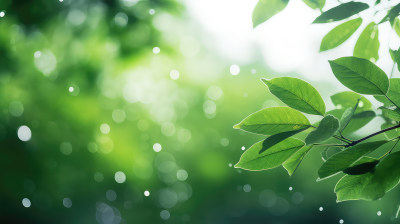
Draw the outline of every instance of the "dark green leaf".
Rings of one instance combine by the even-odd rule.
[[[349,3],[344,3],[336,7],[332,8],[327,11],[323,13],[312,22],[314,23],[325,23],[342,20],[354,15],[370,7],[369,6],[369,5],[364,3],[358,2],[347,2]]]
[[[399,17],[400,11],[400,3],[396,5],[389,10],[387,14],[379,23],[383,23],[384,22],[389,21],[391,25],[393,25],[395,21],[395,19],[398,15]]]
[[[306,113],[317,115],[325,115],[325,104],[322,98],[318,92],[313,86],[306,82],[302,80],[296,78],[286,77],[281,77],[268,80],[266,79],[261,79],[268,87],[271,93],[273,94],[290,107]]]
[[[306,128],[293,131],[285,132],[277,134],[271,136],[266,138],[263,142],[262,148],[259,153],[261,153],[268,149],[274,145],[292,136],[305,130],[309,128],[310,127],[306,127]]]
[[[328,115],[322,119],[318,127],[308,135],[305,139],[306,144],[309,145],[316,143],[322,142],[328,139],[334,135],[339,128],[339,120],[333,116],[332,115]]]
[[[381,141],[362,143],[356,145],[348,148],[343,151],[338,153],[334,155],[325,162],[321,167],[318,172],[319,178],[322,179],[329,177],[338,173],[351,166],[355,162],[367,154],[375,150],[387,142],[383,140]]]
[[[309,121],[303,114],[298,111],[288,107],[274,107],[270,108],[266,108],[256,112],[250,115],[238,124],[233,127],[236,129],[242,129],[242,130],[254,133],[266,135],[274,135],[279,133],[298,130],[306,128],[311,126]]]
[[[389,52],[393,61],[397,64],[397,68],[400,72],[400,67],[399,69],[400,63],[400,49],[396,50],[389,49]],[[400,23],[400,22],[395,22],[397,23],[396,24]],[[398,19],[396,19],[396,21],[400,20]],[[400,24],[399,25],[400,27]]]
[[[400,179],[400,152],[396,152],[391,154],[384,160],[375,168],[374,172],[369,172],[365,174],[359,175],[347,175],[340,179],[338,183],[336,184],[335,191],[337,195],[337,201],[356,200],[376,200],[382,198],[385,194],[387,192],[394,188],[399,183]]]
[[[288,159],[291,155],[304,146],[304,142],[300,140],[292,138],[288,138],[283,141],[273,146],[266,151],[260,154],[259,152],[263,146],[263,141],[257,142],[243,153],[241,157],[239,162],[235,166],[235,168],[240,168],[248,170],[264,170],[274,168],[279,166]]]
[[[354,91],[362,94],[379,95],[384,95],[387,93],[389,86],[389,81],[385,73],[377,66],[368,60],[360,58],[354,57],[343,57],[333,61],[329,61],[331,67],[334,74],[339,81],[344,85],[350,89]]]
[[[375,112],[371,111],[363,111],[359,113],[355,113],[346,127],[346,129],[342,130],[343,135],[344,134],[349,134],[353,132],[358,130],[363,127],[367,124],[376,116]],[[336,117],[342,117],[343,113],[344,113],[345,109],[333,109],[335,110],[328,111],[327,114],[330,114]],[[357,107],[356,112],[359,111]]]
[[[283,163],[283,166],[287,171],[290,176],[295,172],[302,161],[306,155],[310,150],[313,146],[303,146],[300,150],[296,151],[292,156]]]
[[[358,29],[362,22],[362,18],[358,18],[351,20],[337,26],[326,34],[322,40],[320,47],[320,52],[332,49],[338,46],[344,42],[349,38],[351,37],[354,32]]]
[[[266,21],[276,14],[283,10],[287,5],[289,1],[290,0],[259,0],[253,11],[252,18],[253,26],[254,28],[260,24]]]
[[[373,170],[379,162],[377,159],[369,157],[363,157],[355,164],[350,167],[343,170],[344,173],[350,175],[359,175],[364,174]]]
[[[354,49],[353,56],[366,59],[372,61],[376,62],[379,58],[379,54],[378,53],[380,44],[379,41],[379,33],[378,26],[373,22],[371,22],[364,30],[361,34],[357,41]]]

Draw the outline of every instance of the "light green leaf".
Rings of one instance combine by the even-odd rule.
[[[325,4],[325,0],[304,0],[302,1],[310,7],[310,8],[315,9],[321,9],[323,8]]]
[[[254,133],[266,135],[272,135],[284,132],[298,130],[306,128],[311,126],[309,121],[303,114],[296,110],[288,107],[273,107],[269,108],[265,108],[250,115],[238,124],[233,127],[236,129],[242,129],[242,130]]]
[[[263,146],[259,153],[261,153],[268,149],[274,145],[288,138],[305,130],[309,128],[310,127],[305,127],[307,128],[297,130],[280,133],[276,134],[266,138],[263,142]]]
[[[320,52],[335,48],[344,42],[349,38],[351,37],[354,32],[358,29],[362,22],[362,18],[357,18],[352,20],[351,20],[337,26],[326,34],[322,40],[320,47]]]
[[[259,0],[253,11],[252,18],[253,26],[254,28],[260,24],[266,21],[276,14],[283,10],[287,5],[289,1],[290,0]]]
[[[304,146],[304,142],[300,140],[292,138],[289,138],[277,144],[260,154],[259,151],[262,149],[263,141],[258,142],[256,143],[243,153],[241,157],[239,162],[235,166],[235,168],[239,168],[256,171],[260,170],[264,170],[274,168],[279,166],[285,161],[294,153],[302,147]]]
[[[400,48],[398,50],[394,50],[390,49],[389,50],[390,55],[393,61],[393,62],[397,64],[397,68],[400,72]],[[398,20],[399,19],[395,20],[398,21]]]
[[[376,167],[374,172],[370,172],[362,175],[347,175],[342,178],[338,182],[335,187],[335,192],[337,195],[337,200],[338,202],[350,200],[376,200],[382,198],[385,194],[387,192],[394,188],[399,183],[400,179],[400,152],[396,152],[391,154]]]
[[[399,37],[400,37],[400,19],[396,17],[394,21],[393,28]]]
[[[373,22],[371,22],[364,30],[361,34],[355,45],[354,49],[353,56],[357,57],[362,58],[376,62],[379,58],[379,54],[378,54],[380,42],[379,44],[379,33],[378,26]]]
[[[341,4],[340,5],[330,9],[327,11],[323,13],[312,22],[314,23],[325,23],[342,20],[352,16],[370,7],[369,6],[369,5],[364,3],[358,2],[350,2]]]
[[[306,155],[310,150],[313,146],[303,146],[300,150],[296,151],[293,155],[282,164],[283,166],[287,171],[290,176],[295,172],[302,161]]]
[[[385,73],[377,66],[368,60],[360,58],[354,57],[343,57],[329,62],[332,70],[337,79],[345,86],[354,91],[358,93],[364,94],[375,95],[384,95],[387,93],[389,86],[389,81]]]
[[[356,114],[363,111],[371,110],[372,108],[372,103],[367,99],[365,97],[353,92],[349,91],[345,91],[345,92],[336,93],[330,97],[332,101],[332,102],[337,108],[342,109],[340,108],[346,109],[344,108],[354,107],[354,106],[360,98],[360,100],[358,106],[355,112],[355,114]],[[342,117],[340,116],[339,116],[337,117]]]
[[[391,103],[386,97],[382,96],[374,96],[374,98],[380,102],[381,102],[386,106],[394,105],[398,107],[399,109],[400,103],[400,78],[392,78],[388,81],[390,81],[390,86],[387,95],[392,101]]]
[[[339,120],[333,116],[332,115],[328,115],[322,119],[318,127],[308,135],[305,139],[306,144],[309,145],[316,143],[322,142],[328,139],[334,135],[339,128]]]
[[[261,79],[268,87],[271,93],[273,94],[290,107],[306,113],[317,115],[325,115],[325,104],[322,98],[318,92],[313,86],[306,82],[302,80],[296,78],[286,77],[281,77],[268,80],[266,79]]]
[[[336,174],[351,166],[355,162],[367,154],[375,150],[387,142],[387,141],[383,140],[381,141],[369,142],[365,143],[361,143],[346,149],[345,150],[334,155],[330,158],[322,165],[318,171],[319,178],[322,179],[327,178]]]

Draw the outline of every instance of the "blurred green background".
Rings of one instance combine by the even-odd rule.
[[[322,162],[317,147],[305,160],[296,174],[290,178],[283,168],[261,172],[248,172],[233,168],[243,150],[262,138],[233,129],[233,125],[250,113],[267,106],[281,105],[258,80],[262,77],[275,77],[281,75],[298,76],[294,74],[276,74],[260,60],[249,64],[236,65],[215,52],[206,42],[210,40],[200,27],[194,26],[183,2],[170,0],[51,0],[0,1],[0,223],[99,223],[104,224],[139,223],[338,223],[342,218],[345,223],[395,223],[394,217],[400,195],[394,190],[382,200],[374,202],[348,202],[336,204],[333,188],[339,176],[323,182],[315,182],[317,174],[316,170]],[[329,83],[313,82],[325,98],[337,90]]]

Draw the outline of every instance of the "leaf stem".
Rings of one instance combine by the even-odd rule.
[[[342,144],[323,144],[315,143],[311,145],[320,146],[331,146],[340,147],[344,147],[348,145]]]
[[[348,143],[352,143],[352,140],[348,139],[343,136],[339,137],[341,136],[334,135],[333,137],[341,141],[350,144]]]
[[[395,106],[400,109],[400,107],[393,102],[387,95],[388,94],[383,95]]]
[[[392,151],[395,147],[399,141],[400,140],[398,136],[397,138],[396,136],[397,140],[390,150],[380,157],[379,160],[380,160],[384,157],[391,153]]]
[[[385,132],[395,129],[400,127],[400,124],[397,124],[397,125],[390,127],[374,133],[367,136],[358,140],[354,141],[353,142],[348,144],[346,147],[354,146],[355,145],[370,138]]]

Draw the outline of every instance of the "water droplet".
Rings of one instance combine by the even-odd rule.
[[[125,27],[127,25],[128,21],[128,17],[125,13],[121,12],[119,12],[115,15],[114,20],[115,24],[120,27]]]
[[[68,90],[70,91],[68,92],[73,92],[74,91],[74,87],[70,86]]]
[[[170,74],[170,78],[173,80],[177,80],[178,79],[180,74],[178,70],[171,70]]]
[[[63,200],[63,204],[66,208],[70,208],[72,206],[72,202],[70,198],[64,198]]]
[[[235,76],[239,74],[240,72],[240,67],[236,64],[234,64],[230,66],[230,73]]]
[[[182,169],[181,169],[177,171],[177,179],[181,181],[185,181],[188,177],[188,174],[186,170]]]
[[[156,152],[160,152],[162,149],[162,148],[161,144],[157,143],[156,142],[153,146],[153,150]]]
[[[102,173],[98,172],[97,171],[94,175],[94,180],[97,182],[102,182],[104,179],[104,175]]]
[[[5,15],[5,11],[1,11],[0,13],[0,17],[4,17]]]
[[[289,187],[289,191],[292,191],[293,189],[293,187]]]
[[[232,167],[232,163],[229,163],[228,166],[231,167]]]
[[[245,146],[242,146],[241,149],[242,150],[244,151],[245,150]]]
[[[377,213],[378,216],[381,216],[382,214],[381,210],[380,212],[379,210]]]
[[[112,118],[116,123],[120,123],[124,122],[126,118],[126,114],[124,110],[119,109],[115,109],[112,113]]]
[[[79,87],[76,85],[73,85],[69,86],[68,90],[70,94],[70,95],[75,96],[77,96],[79,93]]]
[[[17,133],[18,137],[20,140],[25,142],[30,140],[32,136],[32,134],[30,128],[24,125],[19,127]]]
[[[364,105],[363,101],[360,101],[358,106],[361,107],[365,106]]]
[[[24,108],[22,103],[18,101],[12,101],[11,103],[10,101],[9,108],[9,112],[12,116],[16,117],[20,117],[23,114]]]
[[[31,201],[27,198],[23,198],[22,201],[22,205],[27,208],[29,208],[31,205]]]
[[[144,196],[148,197],[150,194],[151,193],[147,190],[145,191],[144,192]]]
[[[59,2],[63,2],[63,0],[59,0]]]
[[[226,147],[227,146],[229,145],[229,139],[225,138],[222,138],[220,141],[221,145]]]
[[[67,142],[62,142],[60,145],[60,152],[64,154],[65,155],[70,155],[72,152],[73,148],[71,143]]]
[[[250,192],[251,190],[251,185],[249,184],[245,184],[243,187],[244,192]]]
[[[343,224],[344,222],[343,218],[342,220],[341,218],[339,221],[340,224]]]
[[[319,211],[323,212],[322,211],[325,209],[323,207],[319,207]]]
[[[116,182],[119,183],[124,183],[126,180],[126,175],[121,171],[117,171],[114,176]]]
[[[153,51],[154,54],[159,54],[160,52],[160,48],[158,47],[154,47],[152,51]]]
[[[160,217],[164,220],[168,220],[170,218],[170,214],[169,211],[165,210],[162,210],[160,213]]]
[[[107,190],[106,195],[106,199],[110,201],[115,201],[117,197],[117,195],[115,191],[111,190]]]
[[[106,123],[104,123],[100,125],[100,129],[101,133],[106,134],[108,134],[110,131],[110,126]]]
[[[155,13],[155,9],[150,9],[149,12],[150,15],[154,15]]]

